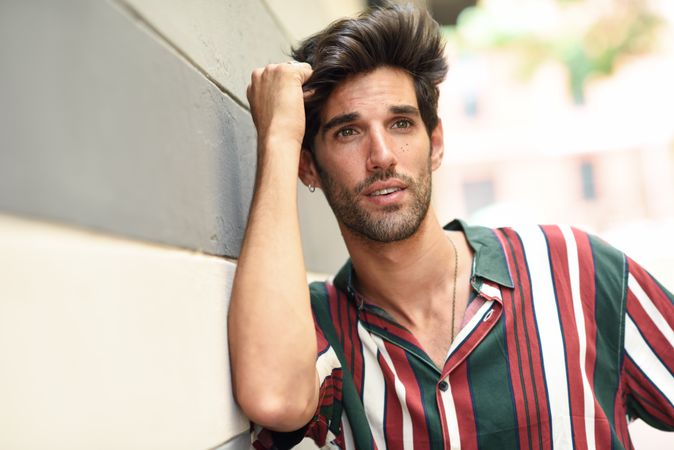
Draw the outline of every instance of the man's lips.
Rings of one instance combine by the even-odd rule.
[[[407,188],[406,184],[399,180],[392,179],[392,180],[381,181],[375,182],[369,185],[362,193],[362,195],[370,197],[375,197],[385,195],[404,190]]]

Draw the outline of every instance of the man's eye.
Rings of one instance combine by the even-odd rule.
[[[402,119],[395,121],[393,125],[393,128],[407,128],[411,126],[412,124],[412,122],[410,120],[406,119]]]
[[[352,128],[343,128],[336,133],[337,137],[346,137],[351,136],[355,134],[355,130]]]

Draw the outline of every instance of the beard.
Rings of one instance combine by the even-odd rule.
[[[351,190],[347,189],[340,185],[325,171],[318,169],[324,194],[338,221],[356,234],[369,240],[382,243],[386,243],[404,240],[416,233],[427,213],[430,204],[431,194],[431,161],[429,157],[428,163],[422,170],[417,178],[396,173],[394,169],[375,173],[364,180]],[[412,196],[412,204],[400,204],[387,206],[374,211],[366,210],[358,201],[358,195],[371,184],[377,181],[384,181],[392,178],[400,180],[406,184],[406,189]]]

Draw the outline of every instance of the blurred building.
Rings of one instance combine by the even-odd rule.
[[[656,45],[649,53],[621,57],[612,75],[591,77],[586,81],[582,102],[573,96],[568,71],[559,62],[549,61],[542,64],[527,78],[520,77],[521,55],[506,48],[467,52],[450,44],[449,55],[451,69],[441,91],[441,112],[445,133],[445,159],[443,167],[434,175],[434,202],[441,218],[464,217],[472,222],[493,225],[514,225],[525,222],[550,223],[569,223],[601,235],[646,263],[652,262],[669,286],[674,285],[674,276],[671,239],[674,213],[674,115],[674,92],[670,85],[674,75],[674,55],[671,8],[658,9],[664,22]],[[653,233],[659,234],[660,246],[651,246]]]

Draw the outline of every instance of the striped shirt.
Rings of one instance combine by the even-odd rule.
[[[413,336],[383,311],[360,297],[351,284],[352,268],[348,262],[331,283],[313,283],[310,287],[319,348],[316,365],[321,381],[319,407],[311,423],[294,433],[276,433],[257,428],[253,448],[289,448],[305,436],[312,437],[319,447],[357,449],[613,449],[632,448],[627,425],[629,419],[640,418],[657,428],[674,431],[674,297],[634,261],[595,237],[567,226],[541,226],[495,229],[470,227],[456,220],[448,225],[447,230],[463,230],[474,252],[471,282],[476,295],[467,308],[468,319],[451,345],[444,367],[438,369]]]

